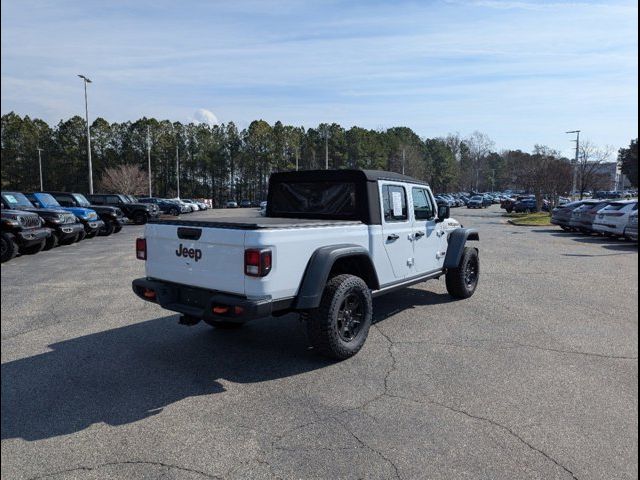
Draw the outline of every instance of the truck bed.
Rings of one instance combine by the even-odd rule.
[[[148,224],[155,224],[198,227],[206,227],[227,229],[248,230],[273,229],[283,229],[302,228],[355,225],[362,225],[361,221],[326,219],[328,220],[267,217],[221,217],[217,216],[212,211],[212,215],[199,217],[198,220],[164,219],[158,219],[150,220]]]

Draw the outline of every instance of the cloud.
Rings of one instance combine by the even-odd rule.
[[[203,123],[211,126],[219,124],[219,121],[215,114],[209,110],[200,108],[193,114],[192,121],[199,123]]]

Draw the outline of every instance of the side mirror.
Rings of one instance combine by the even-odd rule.
[[[438,205],[438,218],[436,219],[436,223],[439,223],[450,217],[450,207],[447,205]]]

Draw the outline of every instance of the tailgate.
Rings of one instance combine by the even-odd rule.
[[[181,284],[244,295],[244,243],[245,231],[237,229],[229,229],[159,224],[147,224],[145,232],[147,247],[146,276]]]

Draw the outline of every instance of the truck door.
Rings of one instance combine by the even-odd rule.
[[[436,221],[437,209],[434,201],[426,188],[422,187],[412,187],[411,192],[414,215],[413,216],[413,244],[415,261],[414,266],[414,270],[415,274],[421,274],[433,271],[442,268],[444,260],[443,250],[446,251],[446,248],[442,248],[444,243],[443,236],[444,231]]]
[[[413,248],[412,244],[413,234],[413,228],[409,213],[407,190],[402,184],[380,183],[380,189],[383,212],[382,224],[383,240],[387,256],[396,279],[401,279],[409,276],[413,266]]]

